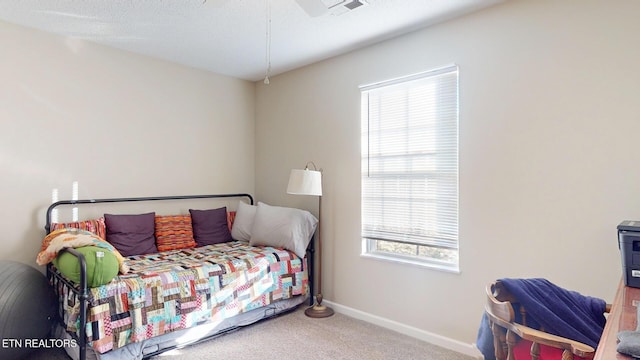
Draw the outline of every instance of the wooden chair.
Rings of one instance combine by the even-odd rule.
[[[494,340],[495,355],[497,360],[514,360],[531,359],[535,360],[554,359],[560,360],[581,359],[592,359],[595,354],[595,349],[588,345],[526,326],[526,310],[521,306],[519,310],[522,320],[522,324],[514,322],[516,318],[512,302],[517,303],[517,299],[498,281],[488,285],[486,289],[487,301],[485,308]],[[611,306],[607,305],[607,313]]]

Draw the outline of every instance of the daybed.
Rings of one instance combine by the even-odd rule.
[[[47,232],[38,259],[39,264],[47,263],[47,276],[59,299],[59,325],[54,332],[56,337],[70,339],[67,352],[72,358],[123,359],[138,359],[147,358],[168,350],[194,343],[294,309],[308,298],[312,304],[313,235],[318,221],[306,211],[263,204],[253,205],[253,198],[247,194],[208,195],[59,201],[48,207],[45,228]],[[139,214],[105,214],[97,219],[68,223],[52,223],[52,213],[58,206],[105,203],[150,202],[173,200],[228,199],[238,201],[235,211],[227,211],[226,207],[205,210],[189,209],[188,214],[158,215],[154,212]]]

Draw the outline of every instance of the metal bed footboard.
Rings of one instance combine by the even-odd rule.
[[[51,283],[54,277],[57,281],[64,283],[78,297],[79,305],[79,321],[78,334],[70,333],[70,335],[76,339],[79,349],[79,356],[80,360],[86,360],[87,343],[86,338],[87,313],[89,296],[89,290],[87,282],[87,278],[86,261],[84,255],[72,248],[64,248],[59,253],[67,252],[78,258],[80,269],[80,284],[75,284],[66,279],[57,272],[53,271],[50,262],[47,266],[47,277]],[[47,234],[51,232],[51,216],[54,209],[59,206],[85,204],[110,203],[150,201],[185,200],[216,198],[248,198],[249,204],[254,205],[253,197],[249,194],[241,193],[235,194],[194,195],[178,196],[141,197],[125,198],[113,198],[78,200],[64,200],[55,202],[48,207],[46,214],[46,221],[45,230]],[[309,306],[312,306],[314,302],[314,288],[313,284],[314,274],[314,261],[315,251],[314,247],[315,235],[308,247],[306,252],[308,277],[309,283]],[[161,352],[171,350],[173,347],[162,350]],[[215,334],[207,338],[215,337],[220,334]],[[58,320],[64,322],[63,318]]]

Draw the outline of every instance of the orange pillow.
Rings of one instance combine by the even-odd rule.
[[[233,223],[235,219],[236,215],[236,211],[231,211],[227,213],[227,222],[229,230],[230,232],[233,226]]]
[[[156,244],[159,251],[166,251],[187,248],[192,248],[196,246],[196,243],[194,239],[191,219],[190,215],[174,215],[170,216],[155,216],[155,228]]]

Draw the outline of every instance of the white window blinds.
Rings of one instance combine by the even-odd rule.
[[[458,68],[454,65],[448,67],[372,85],[361,87],[362,97],[362,238],[373,241],[379,240],[458,250]]]

